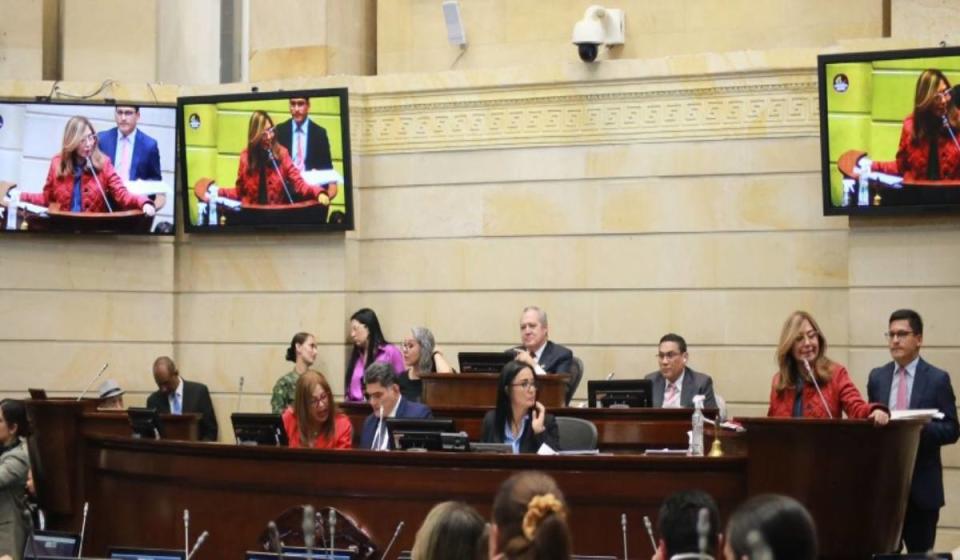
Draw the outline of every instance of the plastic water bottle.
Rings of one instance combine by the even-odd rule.
[[[692,417],[692,432],[689,451],[689,456],[704,456],[704,420],[703,409],[704,395],[697,395],[693,397],[694,409]]]

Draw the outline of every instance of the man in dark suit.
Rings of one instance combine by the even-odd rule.
[[[161,413],[171,413],[175,414],[190,413],[201,413],[199,424],[199,439],[203,441],[216,441],[218,437],[218,425],[208,388],[204,384],[188,381],[181,379],[178,369],[171,358],[163,356],[156,359],[153,365],[153,375],[159,390],[151,394],[147,400],[147,408],[152,408]]]
[[[310,102],[309,98],[290,98],[289,103],[291,118],[276,126],[277,141],[289,151],[292,159],[300,171],[319,169],[332,169],[332,161],[329,141],[325,129],[309,119]]]
[[[115,109],[116,127],[98,133],[99,149],[110,158],[119,175],[125,183],[136,180],[162,180],[158,145],[156,140],[137,128],[140,112],[139,107],[117,105]]]
[[[385,422],[386,418],[432,418],[432,412],[427,406],[407,399],[403,399],[392,366],[384,362],[376,362],[365,368],[364,377],[367,399],[374,411],[365,419],[361,433],[359,449],[393,449],[394,445],[393,438]]]
[[[708,375],[697,372],[687,367],[688,355],[686,341],[679,335],[670,332],[660,339],[657,356],[660,370],[647,375],[646,379],[653,381],[653,406],[659,408],[693,408],[693,396],[704,395],[704,408],[718,408],[714,392],[712,378]]]
[[[565,347],[548,340],[548,325],[546,312],[536,306],[530,306],[523,309],[520,326],[522,341],[522,345],[511,349],[517,354],[516,359],[533,368],[535,374],[556,373],[569,373],[573,366],[573,356],[572,351]]]
[[[719,516],[717,504],[710,495],[700,490],[681,490],[667,497],[661,505],[658,518],[658,525],[661,535],[657,543],[657,548],[652,560],[668,560],[675,557],[699,558],[700,545],[704,544],[705,548],[704,552],[714,558],[721,557],[723,545],[723,532],[719,522]],[[706,542],[700,543],[700,524],[701,512],[705,509],[707,513]]]
[[[900,309],[890,315],[887,339],[893,361],[872,370],[868,379],[868,401],[888,404],[891,411],[909,409],[937,409],[944,415],[942,419],[933,419],[922,428],[901,538],[910,553],[924,553],[933,549],[940,508],[945,505],[940,447],[957,441],[960,433],[956,411],[956,401],[948,373],[924,361],[919,354],[922,345],[923,325],[921,317],[914,310]]]

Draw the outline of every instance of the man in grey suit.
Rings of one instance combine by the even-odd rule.
[[[659,408],[692,408],[694,395],[704,395],[704,408],[718,408],[710,375],[697,372],[687,367],[688,355],[686,341],[679,335],[670,332],[660,339],[657,356],[660,370],[647,375],[646,379],[653,381],[653,406]]]

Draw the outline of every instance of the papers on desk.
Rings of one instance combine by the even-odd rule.
[[[897,410],[890,412],[891,420],[912,419],[935,419],[940,420],[944,418],[944,414],[937,409],[910,409],[906,410]]]
[[[648,449],[644,451],[644,456],[687,456],[689,452],[688,449],[672,449],[665,448],[661,449]]]
[[[743,426],[737,423],[729,421],[724,422],[720,423],[720,427],[727,430],[739,432],[745,432],[746,430]],[[710,419],[705,417],[704,422],[711,425],[716,425],[716,422]]]
[[[301,176],[308,184],[315,185],[324,185],[335,182],[342,185],[344,181],[343,177],[334,169],[328,169],[324,170],[310,170],[301,172]]]

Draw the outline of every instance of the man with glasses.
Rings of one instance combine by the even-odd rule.
[[[100,150],[110,158],[118,174],[125,184],[137,180],[162,180],[159,149],[156,140],[137,127],[140,116],[140,106],[117,105],[115,109],[115,117],[116,127],[98,133]]]
[[[656,355],[660,367],[659,371],[648,374],[645,378],[653,382],[653,406],[659,408],[692,408],[694,395],[704,395],[704,408],[718,408],[711,376],[694,371],[686,366],[688,358],[686,341],[680,335],[669,333],[661,337]]]
[[[359,449],[385,450],[394,448],[393,439],[386,426],[386,418],[432,418],[432,411],[425,405],[402,398],[395,374],[391,365],[384,362],[375,362],[366,368],[364,372],[365,393],[372,410],[371,414],[365,419],[361,433]]]
[[[911,409],[938,409],[944,416],[940,419],[933,419],[922,428],[901,538],[910,553],[924,553],[933,549],[940,508],[945,505],[940,446],[955,443],[960,435],[956,411],[956,401],[948,373],[928,363],[920,357],[923,335],[923,323],[919,313],[909,309],[901,309],[892,313],[889,319],[889,329],[885,334],[893,361],[872,370],[869,376],[867,388],[869,402],[887,403],[891,411]]]
[[[147,397],[146,407],[155,409],[160,413],[182,414],[187,413],[201,413],[199,424],[199,440],[204,441],[217,441],[218,435],[218,425],[209,391],[206,385],[181,379],[177,367],[172,359],[166,356],[161,356],[156,359],[153,365],[153,375],[158,390]]]

